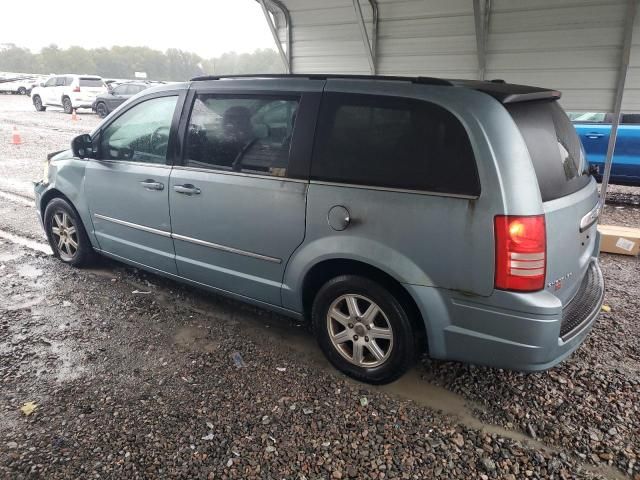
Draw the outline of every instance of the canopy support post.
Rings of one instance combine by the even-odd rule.
[[[287,11],[279,3],[275,4],[282,10],[286,20],[287,42],[287,52],[285,53],[272,17],[270,12],[267,8],[264,0],[257,0],[260,5],[274,40],[287,74],[291,73],[291,31],[290,18]]]
[[[619,123],[620,123],[622,102],[628,69],[631,49],[634,23],[637,7],[637,0],[628,0],[626,17],[625,18],[622,51],[615,96],[612,123],[607,149],[603,175],[602,179],[600,197],[601,208],[604,207],[606,200],[606,194],[609,182]]]
[[[376,67],[375,63],[376,53],[377,34],[378,10],[375,0],[368,0],[372,9],[373,18],[372,19],[372,37],[370,41],[359,0],[352,0],[357,22],[360,30],[368,61],[371,74],[376,75]]]
[[[481,4],[481,0],[473,0],[474,17],[476,41],[478,66],[478,80],[485,80],[486,62],[486,47],[488,32],[490,9],[490,0],[483,0],[484,9]]]

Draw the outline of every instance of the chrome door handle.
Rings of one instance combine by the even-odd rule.
[[[193,185],[191,184],[185,184],[183,185],[176,185],[172,188],[178,193],[179,193],[187,195],[193,195],[200,194],[201,190]]]
[[[141,186],[147,190],[159,190],[159,191],[164,189],[164,184],[157,182],[152,179],[147,179],[139,182]]]
[[[591,139],[595,139],[600,138],[604,136],[604,134],[598,133],[589,133],[591,134],[587,134],[587,138]]]

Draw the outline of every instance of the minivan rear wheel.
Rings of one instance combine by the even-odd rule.
[[[312,320],[314,333],[324,354],[335,367],[354,379],[373,384],[385,384],[397,379],[409,369],[416,359],[417,351],[415,333],[406,310],[398,299],[384,286],[370,279],[355,275],[341,275],[330,280],[320,288],[314,300],[312,308]]]
[[[90,263],[94,256],[94,252],[82,223],[78,215],[73,207],[68,202],[61,198],[55,198],[47,204],[44,216],[44,223],[46,235],[55,257],[59,258],[63,262],[76,267],[84,266]]]

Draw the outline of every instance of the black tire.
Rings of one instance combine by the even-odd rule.
[[[56,258],[58,258],[63,262],[76,267],[81,267],[91,264],[95,257],[95,253],[88,238],[86,231],[79,216],[73,207],[65,200],[61,198],[54,198],[47,204],[44,215],[44,224],[46,236]],[[60,237],[54,232],[54,227],[60,226],[54,217],[63,218],[64,214],[68,216],[67,220],[70,220],[75,229],[75,235],[71,234],[72,239],[77,245],[74,252],[70,252],[68,244],[66,252],[64,246],[61,248],[58,241]]]
[[[332,279],[322,286],[315,297],[312,307],[312,320],[313,330],[320,347],[327,358],[337,369],[356,380],[372,384],[384,384],[392,382],[404,374],[415,362],[420,351],[420,336],[415,332],[408,314],[408,309],[404,307],[397,297],[381,284],[367,278],[355,275],[342,275]],[[328,316],[329,310],[336,301],[346,295],[354,295],[362,299],[366,305],[367,300],[373,301],[381,309],[384,320],[391,329],[393,338],[388,345],[392,345],[386,358],[381,364],[370,367],[357,365],[346,359],[336,346],[332,343]],[[351,343],[351,350],[354,351],[354,339],[363,340],[362,331],[360,336],[356,335],[342,344],[348,349],[347,343]],[[354,325],[353,330],[349,329],[349,335],[354,332],[359,333],[355,330],[363,324],[359,322]],[[365,336],[367,342],[373,339]]]
[[[26,95],[27,93],[27,89],[24,87],[20,87],[18,90],[18,94],[22,95]]]
[[[69,114],[73,113],[73,107],[70,98],[65,96],[62,100],[62,104],[64,111],[64,113]]]
[[[105,118],[108,114],[109,112],[107,107],[105,103],[104,102],[100,102],[96,104],[96,111],[97,115],[101,118]]]
[[[41,112],[46,110],[46,108],[42,103],[42,101],[39,95],[35,95],[32,100],[36,111]]]

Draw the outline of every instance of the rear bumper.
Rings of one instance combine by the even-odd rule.
[[[91,108],[94,102],[95,102],[95,98],[79,97],[73,97],[72,95],[71,100],[72,104],[74,108]]]
[[[411,292],[426,320],[430,355],[435,358],[461,361],[523,371],[535,371],[547,369],[562,361],[577,349],[584,340],[598,317],[604,297],[604,282],[597,258],[593,257],[578,291],[570,303],[563,306],[558,298],[546,291],[525,294],[512,292],[496,291],[489,297],[466,296],[456,292],[444,293],[440,290],[423,287],[410,287]]]

